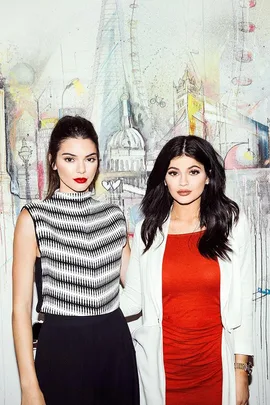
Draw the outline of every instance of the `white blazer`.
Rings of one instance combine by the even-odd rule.
[[[162,264],[170,218],[163,224],[163,237],[159,230],[153,244],[147,252],[143,254],[144,245],[141,239],[141,221],[136,227],[133,241],[130,261],[126,277],[126,283],[120,298],[120,306],[125,316],[133,315],[142,311],[142,324],[133,332],[138,368],[140,384],[141,405],[165,405],[165,375],[163,359],[162,312]],[[241,213],[238,223],[234,226],[230,238],[231,247],[233,251],[230,255],[231,261],[219,260],[221,276],[220,298],[221,314],[223,328],[222,345],[223,391],[222,405],[236,405],[234,358],[234,354],[253,355],[252,320],[253,268],[251,259],[250,230],[245,216]]]

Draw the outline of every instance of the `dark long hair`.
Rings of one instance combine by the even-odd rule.
[[[90,187],[91,188],[93,187],[98,176],[99,172],[99,152],[98,137],[94,128],[91,122],[84,118],[79,116],[64,116],[58,121],[53,130],[50,138],[47,156],[48,180],[48,188],[47,192],[46,199],[50,198],[53,194],[60,186],[60,181],[59,176],[57,170],[53,170],[53,166],[55,165],[57,154],[60,148],[62,142],[69,138],[75,138],[90,139],[95,145],[97,150],[98,166],[97,171]]]
[[[160,152],[156,160],[148,180],[146,193],[142,201],[141,208],[144,215],[144,220],[142,225],[141,234],[142,239],[145,245],[145,253],[151,246],[158,230],[162,231],[162,225],[168,219],[173,200],[164,182],[164,181],[171,159],[184,155],[193,158],[203,165],[206,173],[209,179],[209,183],[205,187],[201,197],[200,210],[200,227],[206,227],[206,230],[199,241],[198,247],[201,254],[205,257],[215,259],[218,257],[224,259],[229,259],[228,253],[232,251],[228,241],[228,237],[234,223],[238,221],[239,213],[239,209],[237,204],[225,195],[225,187],[226,177],[222,159],[209,142],[199,137],[190,135],[188,136],[178,136],[173,138],[167,142]]]

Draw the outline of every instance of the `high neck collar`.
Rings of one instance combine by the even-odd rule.
[[[60,192],[59,189],[55,191],[52,197],[53,198],[58,200],[77,201],[85,201],[92,198],[93,193],[91,192],[93,191],[77,192],[73,192],[75,193],[69,192],[71,193],[65,192]]]

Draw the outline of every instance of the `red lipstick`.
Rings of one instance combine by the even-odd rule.
[[[189,190],[179,190],[177,193],[181,196],[187,196],[192,192]]]
[[[87,178],[74,178],[73,180],[80,184],[82,184],[86,182],[87,180]]]

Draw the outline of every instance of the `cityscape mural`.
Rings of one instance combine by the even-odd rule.
[[[270,115],[269,99],[270,37],[270,3],[264,0],[195,0],[191,2],[187,0],[78,0],[74,2],[48,0],[44,3],[27,0],[23,2],[2,0],[1,8],[2,21],[0,28],[0,162],[1,166],[0,205],[1,223],[0,250],[0,364],[4,365],[5,373],[0,373],[0,403],[14,405],[20,396],[11,333],[10,315],[11,307],[11,273],[13,232],[17,216],[25,203],[46,196],[46,152],[51,131],[58,119],[65,115],[81,115],[92,121],[99,136],[101,156],[101,172],[95,189],[95,198],[113,202],[121,206],[126,216],[130,236],[140,216],[139,207],[154,160],[163,145],[174,136],[190,134],[208,139],[224,159],[227,178],[227,194],[238,202],[250,221],[254,263],[255,356],[250,405],[267,405],[270,400],[270,336],[269,329],[270,261],[269,257],[270,211],[270,139],[269,135]],[[37,317],[33,308],[33,321]]]

